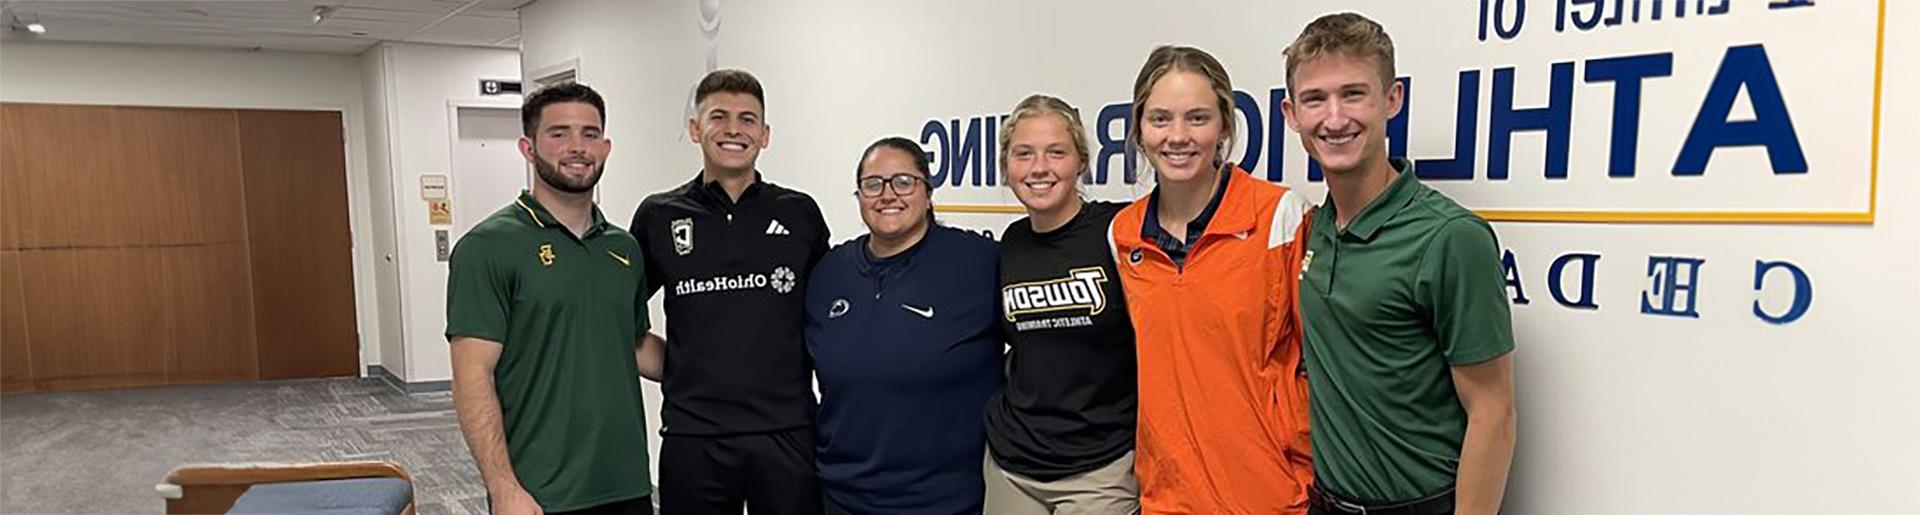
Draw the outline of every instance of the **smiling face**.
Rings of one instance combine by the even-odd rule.
[[[607,157],[610,153],[611,141],[604,137],[599,110],[592,105],[582,102],[558,102],[542,107],[534,134],[521,138],[520,147],[524,157],[534,164],[537,175],[543,184],[562,192],[577,194],[591,191],[602,175]]]
[[[1221,111],[1212,83],[1203,75],[1175,68],[1159,78],[1152,86],[1140,109],[1140,146],[1162,181],[1181,183],[1197,180],[1212,181],[1221,144],[1227,136],[1225,113]]]
[[[701,147],[705,166],[708,171],[731,174],[751,172],[755,168],[759,152],[767,146],[771,129],[764,123],[761,102],[750,94],[730,92],[715,92],[701,100],[694,117],[688,121],[689,137]]]
[[[1292,90],[1282,104],[1282,110],[1290,127],[1299,134],[1306,152],[1323,166],[1328,174],[1345,175],[1384,163],[1387,158],[1385,133],[1388,120],[1400,111],[1404,94],[1400,83],[1386,81],[1381,74],[1382,67],[1376,58],[1355,56],[1344,52],[1327,54],[1299,64],[1294,73]]]
[[[914,157],[903,150],[887,146],[875,147],[861,163],[858,183],[869,183],[878,180],[884,183],[910,183],[903,194],[896,190],[897,184],[881,184],[871,197],[867,191],[858,192],[862,220],[874,237],[889,240],[899,240],[926,230],[931,203],[926,177],[917,169]],[[902,176],[915,178],[903,180]],[[865,184],[859,188],[865,191]]]
[[[1023,118],[1013,126],[1006,152],[1006,166],[1008,185],[1030,213],[1051,213],[1061,210],[1077,200],[1077,180],[1087,165],[1081,160],[1069,125],[1059,115],[1042,114]]]

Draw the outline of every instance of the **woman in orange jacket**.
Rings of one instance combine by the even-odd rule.
[[[1115,217],[1110,236],[1137,338],[1139,383],[1136,465],[1143,513],[1242,514],[1305,513],[1312,473],[1300,325],[1295,304],[1308,204],[1300,194],[1252,176],[1224,159],[1235,135],[1232,89],[1227,73],[1216,59],[1198,48],[1166,46],[1152,51],[1135,82],[1130,143],[1145,159],[1158,183],[1151,194],[1132,203]]]

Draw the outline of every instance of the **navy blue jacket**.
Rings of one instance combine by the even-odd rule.
[[[872,257],[866,235],[834,247],[812,271],[806,296],[805,339],[815,365],[822,396],[816,423],[815,458],[824,492],[831,501],[855,513],[980,513],[983,500],[984,410],[989,398],[1003,384],[1003,346],[998,319],[998,252],[993,240],[961,230],[934,225],[917,245],[885,260]]]

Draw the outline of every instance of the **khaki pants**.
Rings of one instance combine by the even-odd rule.
[[[995,515],[1122,515],[1139,513],[1139,486],[1133,470],[1135,456],[1131,451],[1100,468],[1053,481],[1040,481],[1001,469],[993,459],[989,450],[984,463],[984,477],[986,484],[985,513]]]

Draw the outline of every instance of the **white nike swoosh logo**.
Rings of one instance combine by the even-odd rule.
[[[901,304],[902,308],[928,319],[932,318],[934,314],[934,309],[930,306],[926,308],[918,308],[905,304]]]

